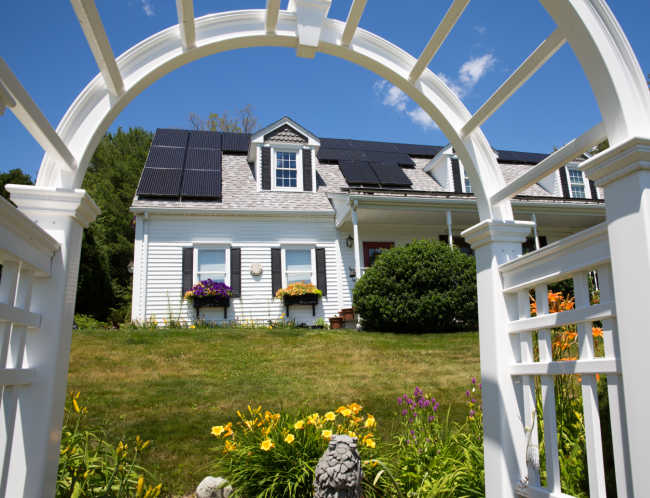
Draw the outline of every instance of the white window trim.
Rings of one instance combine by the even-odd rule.
[[[229,286],[231,285],[230,265],[230,250],[231,246],[228,244],[195,244],[193,247],[193,285],[199,284],[198,273],[198,256],[199,250],[217,250],[221,249],[225,250],[225,284]]]
[[[569,190],[569,194],[571,198],[582,199],[591,199],[591,192],[583,171],[579,169],[577,164],[570,164],[566,166],[567,181]],[[582,181],[582,185],[585,195],[584,197],[575,197],[573,194],[571,178],[570,170],[576,171],[581,175]]]
[[[282,286],[283,288],[287,287],[286,251],[287,250],[309,250],[311,259],[311,283],[316,286],[316,268],[315,245],[308,245],[302,244],[298,245],[288,244],[286,245],[282,245],[281,250],[282,278]]]
[[[271,144],[271,190],[280,191],[300,192],[304,191],[302,152],[302,144],[286,144]],[[296,179],[296,187],[277,187],[276,182],[277,152],[292,152],[296,154],[296,168],[297,172]]]
[[[461,185],[463,193],[473,193],[473,191],[471,190],[467,190],[466,185],[465,178],[469,179],[470,185],[471,188],[471,182],[463,164],[459,162],[459,167],[461,175]]]

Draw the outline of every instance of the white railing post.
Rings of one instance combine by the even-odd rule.
[[[508,338],[506,324],[517,317],[518,311],[517,300],[508,299],[504,296],[499,265],[520,255],[522,251],[522,245],[532,227],[532,222],[508,222],[485,220],[461,233],[475,251],[477,270],[477,285],[479,310],[480,356],[484,426],[484,455],[486,494],[487,498],[506,498],[515,496],[514,488],[527,473],[526,458],[526,437],[519,408],[518,395],[510,370],[519,355],[519,342]]]
[[[633,138],[603,152],[584,163],[581,168],[597,185],[604,188],[605,195],[613,284],[615,297],[623,390],[629,449],[630,483],[633,497],[647,496],[650,489],[650,474],[647,470],[647,455],[650,444],[650,427],[647,415],[650,405],[650,391],[647,387],[647,379],[649,370],[647,356],[650,349],[650,334],[648,330],[648,305],[650,301],[650,209],[650,138]]]
[[[60,244],[60,250],[55,253],[52,260],[51,277],[34,280],[30,307],[41,314],[41,326],[37,333],[26,333],[24,365],[35,371],[34,380],[28,388],[20,389],[19,398],[20,414],[16,421],[22,429],[22,436],[18,442],[23,448],[14,447],[12,451],[24,456],[24,460],[12,456],[9,481],[6,496],[41,497],[54,495],[64,403],[66,392],[72,326],[79,266],[82,232],[96,217],[100,210],[84,190],[63,190],[31,186],[7,185],[12,199],[19,209]]]

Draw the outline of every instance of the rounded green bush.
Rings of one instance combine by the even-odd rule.
[[[476,270],[474,258],[462,253],[456,248],[450,248],[446,243],[430,240],[417,240],[403,247],[393,248],[381,254],[354,286],[353,300],[356,311],[362,316],[364,328],[381,331],[402,332],[436,332],[477,328]]]

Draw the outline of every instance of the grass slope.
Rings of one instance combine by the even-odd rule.
[[[479,374],[477,333],[411,335],[346,331],[322,331],[283,329],[171,329],[127,331],[86,330],[73,332],[69,382],[69,389],[82,392],[82,403],[87,406],[91,423],[105,428],[110,441],[139,436],[153,440],[153,448],[142,462],[164,482],[167,492],[177,495],[191,492],[202,478],[208,475],[216,454],[212,449],[215,441],[210,434],[210,427],[234,420],[236,411],[250,403],[274,410],[300,413],[335,409],[341,404],[356,401],[377,418],[379,437],[390,438],[399,422],[396,398],[417,385],[437,397],[444,409],[450,404],[457,419],[464,416],[464,390],[471,377]]]

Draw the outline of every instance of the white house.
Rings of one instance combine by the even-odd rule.
[[[136,214],[132,319],[136,321],[172,319],[194,321],[196,311],[181,298],[184,291],[205,277],[223,281],[234,289],[229,309],[201,308],[199,317],[209,320],[278,320],[287,312],[280,299],[273,298],[277,289],[295,280],[310,280],[324,292],[314,311],[311,306],[291,306],[288,317],[309,324],[319,317],[330,317],[351,306],[354,281],[383,249],[421,238],[434,238],[458,245],[463,250],[471,250],[458,234],[479,221],[469,178],[450,145],[445,147],[320,138],[286,116],[254,134],[157,129],[131,210]],[[602,191],[586,180],[582,172],[570,164],[530,187],[512,201],[516,219],[534,219],[538,224],[524,250],[531,250],[605,220]],[[543,154],[494,151],[507,183],[543,159]]]

